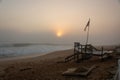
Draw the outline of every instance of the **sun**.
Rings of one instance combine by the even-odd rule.
[[[63,33],[62,35],[62,32],[57,32],[56,36],[57,34],[57,37],[62,37]]]

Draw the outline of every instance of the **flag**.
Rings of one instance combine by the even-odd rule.
[[[86,26],[85,26],[84,30],[85,32],[88,26],[89,28],[90,22],[90,17],[89,19]]]

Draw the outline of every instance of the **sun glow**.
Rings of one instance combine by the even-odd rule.
[[[58,31],[56,35],[58,36],[56,37],[60,37],[64,34],[60,31],[59,32]]]

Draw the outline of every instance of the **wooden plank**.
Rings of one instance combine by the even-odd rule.
[[[75,72],[75,71],[80,68],[71,68],[61,74],[64,76],[86,76],[95,68],[97,67],[94,65],[93,66],[89,68],[89,69],[84,72]]]
[[[75,60],[77,56],[77,55],[81,55],[79,54],[73,54],[71,55],[70,55],[65,58],[65,62],[70,62],[68,61]]]
[[[88,69],[89,70],[83,73],[78,73],[78,75],[85,76],[86,76],[95,68],[97,67],[94,65]]]
[[[78,68],[69,68],[68,70],[62,73],[63,75],[66,74],[70,74],[74,73],[77,69]]]

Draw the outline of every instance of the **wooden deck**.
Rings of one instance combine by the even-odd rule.
[[[78,42],[75,42],[74,45],[74,54],[70,55],[65,58],[65,62],[68,62],[72,60],[79,62],[77,61],[82,60],[89,59],[93,56],[97,56],[101,57],[101,59],[105,58],[105,57],[110,55],[108,54],[106,55],[103,49],[103,47],[101,47],[101,50],[100,50],[96,48],[92,45],[91,44],[83,45]],[[98,53],[99,51],[99,55]]]

